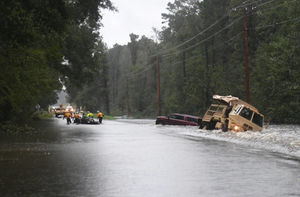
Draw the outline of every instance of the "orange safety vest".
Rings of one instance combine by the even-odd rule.
[[[97,114],[97,118],[99,118],[99,117],[103,118],[103,112],[102,114],[101,112]]]
[[[72,114],[71,116],[71,113],[67,113],[64,115],[68,118],[71,118]]]

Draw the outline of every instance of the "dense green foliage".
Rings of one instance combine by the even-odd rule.
[[[176,0],[168,5],[168,13],[162,15],[166,25],[159,34],[159,44],[148,38],[130,34],[131,42],[124,46],[116,45],[108,51],[110,103],[113,113],[118,114],[126,114],[136,116],[154,116],[158,114],[157,83],[157,57],[160,63],[162,113],[167,114],[173,112],[187,113],[201,116],[205,111],[212,100],[212,95],[216,94],[225,95],[234,95],[246,101],[245,61],[244,12],[246,8],[248,29],[250,73],[250,102],[266,115],[264,119],[279,123],[300,123],[299,113],[300,109],[300,67],[299,63],[300,25],[300,8],[299,1],[292,0],[262,1],[226,0],[205,0],[201,1],[189,0]]]
[[[99,53],[103,53],[103,46],[100,35],[96,30],[100,28],[101,9],[113,9],[112,3],[108,0],[4,0],[0,2],[0,63],[1,67],[0,78],[0,122],[9,121],[25,122],[35,111],[35,105],[39,104],[45,108],[50,104],[56,102],[56,90],[60,90],[63,84],[67,85],[67,90],[70,91],[71,96],[75,97],[80,91],[71,91],[74,89],[81,90],[82,87],[91,81],[95,73],[99,74],[99,64],[101,64],[101,59],[99,59]]]
[[[174,112],[202,115],[212,100],[214,94],[237,96],[244,100],[246,96],[244,22],[244,10],[247,14],[250,70],[250,102],[265,115],[266,119],[279,123],[299,123],[300,99],[300,67],[299,63],[300,27],[300,8],[298,0],[261,0],[257,1],[239,0],[175,0],[168,4],[168,13],[162,14],[164,26],[161,31],[154,30],[158,41],[131,33],[128,45],[116,45],[108,50],[103,43],[99,31],[101,27],[102,9],[115,9],[109,0],[2,0],[0,6],[0,122],[11,121],[24,122],[34,114],[36,104],[40,104],[43,109],[56,101],[56,93],[64,84],[69,95],[69,101],[79,106],[85,106],[87,110],[93,111],[100,110],[107,114],[111,111],[115,115],[127,114],[131,116],[152,117],[158,115],[158,68],[160,68],[161,105],[163,114]]]

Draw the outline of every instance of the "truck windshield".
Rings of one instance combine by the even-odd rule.
[[[241,111],[239,115],[249,120],[251,120],[253,112],[253,111],[248,108],[244,107]]]
[[[253,119],[252,122],[261,127],[263,126],[263,118],[260,114],[254,113]]]

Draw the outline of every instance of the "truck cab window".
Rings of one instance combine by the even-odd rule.
[[[259,126],[262,127],[263,123],[263,117],[260,115],[256,113],[254,113],[253,120],[252,119],[253,123],[254,123]]]
[[[244,107],[241,111],[239,115],[249,120],[251,120],[253,112],[253,111],[248,108]]]

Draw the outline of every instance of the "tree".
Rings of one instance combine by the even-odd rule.
[[[121,103],[126,99],[126,95],[129,91],[132,115],[147,116],[155,116],[157,107],[157,92],[156,85],[157,73],[155,60],[156,56],[161,56],[161,88],[163,113],[179,112],[200,115],[204,114],[208,106],[212,101],[212,95],[216,94],[225,95],[233,95],[245,100],[246,96],[245,59],[244,11],[247,10],[247,31],[249,43],[250,79],[251,103],[266,115],[266,119],[282,123],[298,123],[299,119],[296,113],[299,109],[299,49],[299,2],[282,0],[276,1],[210,0],[197,1],[191,0],[175,1],[167,6],[168,13],[161,14],[165,24],[161,32],[157,33],[160,43],[155,44],[153,40],[131,34],[131,42],[124,46],[116,46],[108,52],[108,59],[110,72],[109,85],[113,91],[111,98],[121,105],[114,105],[114,111],[123,112],[126,105]],[[129,86],[126,88],[126,79],[129,79]]]
[[[55,0],[35,1],[5,0],[0,2],[0,63],[2,71],[0,75],[0,122],[11,120],[21,122],[25,122],[34,110],[34,106],[38,103],[45,105],[52,103],[56,99],[55,90],[61,89],[61,81],[67,84],[83,85],[75,80],[79,77],[81,79],[91,78],[91,75],[97,68],[96,62],[93,61],[93,55],[96,41],[101,41],[99,35],[94,32],[100,25],[98,20],[102,17],[99,12],[100,8],[114,9],[109,0],[93,0],[85,1],[81,0],[75,1]],[[85,41],[86,46],[80,45],[75,45],[75,50],[71,42],[76,43]],[[88,50],[83,53],[86,48]]]

